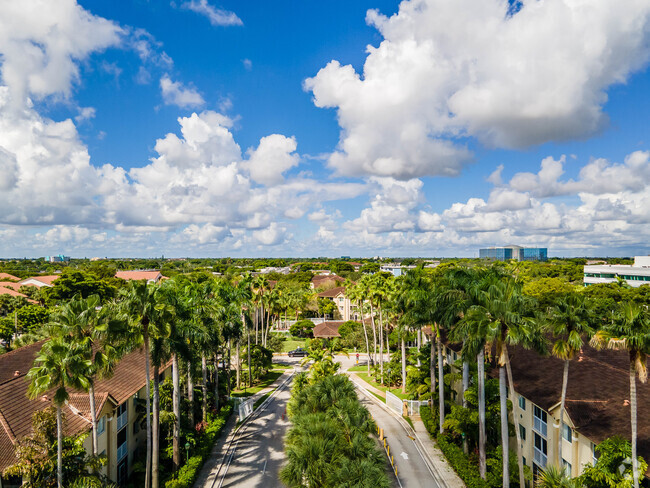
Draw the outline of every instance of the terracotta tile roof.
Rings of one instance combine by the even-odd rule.
[[[120,278],[126,280],[152,280],[156,281],[161,280],[162,276],[159,271],[117,271],[115,277]]]
[[[342,321],[330,321],[316,324],[313,330],[314,337],[321,338],[325,338],[340,337],[340,334],[338,332],[339,327],[345,322]]]
[[[311,281],[316,287],[321,286],[320,283],[328,281],[345,282],[345,279],[339,276],[334,274],[329,274],[331,275],[316,275],[312,277]]]
[[[60,275],[38,275],[21,280],[19,283],[23,284],[25,282],[29,280],[35,280],[40,282],[46,285],[52,286],[53,281],[54,281],[60,277]]]
[[[4,286],[0,286],[0,295],[9,295],[13,297],[20,297],[27,298],[27,296],[11,288],[6,287]]]
[[[341,293],[345,294],[346,288],[341,286],[342,287],[336,287],[329,290],[327,290],[318,294],[318,297],[325,298],[333,298],[340,294]]]
[[[7,280],[18,281],[21,279],[13,275],[6,273],[0,273],[0,280]]]
[[[15,461],[13,446],[16,440],[31,433],[31,421],[34,413],[51,405],[52,392],[48,392],[37,400],[31,400],[27,397],[28,383],[26,376],[45,340],[9,352],[0,356],[0,472]],[[95,384],[96,408],[98,413],[108,400],[118,406],[128,399],[145,385],[144,350],[137,350],[124,356],[115,368],[113,376],[107,379],[97,380]],[[71,391],[69,404],[65,407],[66,419],[66,434],[79,433],[90,429],[90,411],[88,394],[80,391]],[[161,367],[161,371],[169,366],[170,362]]]
[[[25,286],[19,283],[6,281],[0,281],[0,287],[8,288],[13,290],[18,291],[21,286]]]

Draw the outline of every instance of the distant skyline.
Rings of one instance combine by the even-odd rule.
[[[481,247],[513,244],[548,248],[550,256],[629,256],[650,254],[650,2],[599,0],[587,3],[576,0],[413,0],[409,1],[249,2],[198,0],[108,2],[97,0],[9,0],[0,4],[0,257],[36,257],[62,253],[69,256],[182,257],[402,256],[475,257]]]

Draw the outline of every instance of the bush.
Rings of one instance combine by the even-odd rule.
[[[289,331],[291,335],[300,338],[313,337],[313,329],[315,325],[312,321],[308,320],[301,320],[291,325]]]
[[[180,468],[175,474],[173,479],[166,481],[165,488],[190,488],[194,483],[202,466],[209,455],[228,418],[232,412],[232,405],[229,404],[223,407],[217,416],[209,420],[205,429],[204,433],[200,434],[197,440],[194,454]]]

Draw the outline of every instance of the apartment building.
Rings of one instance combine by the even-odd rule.
[[[624,280],[632,287],[639,287],[645,284],[650,284],[650,256],[635,256],[633,265],[615,265],[601,264],[585,265],[583,269],[584,271],[584,277],[583,281],[585,286],[602,283],[613,283],[620,279]]]
[[[144,417],[137,407],[138,399],[144,399],[146,392],[146,380],[143,351],[137,350],[124,356],[116,367],[112,377],[97,381],[95,385],[95,398],[98,426],[98,453],[107,455],[107,462],[102,473],[118,483],[124,483],[132,471],[134,460],[142,450],[146,449],[146,433],[140,426]],[[30,400],[27,395],[28,381],[26,376],[45,340],[20,348],[0,356],[0,473],[16,461],[14,450],[17,443],[23,437],[32,433],[32,417],[35,412],[51,406],[52,391],[34,400]],[[71,435],[91,431],[90,401],[86,392],[71,392],[69,401],[63,409],[66,419],[66,434]],[[168,363],[162,370],[160,380],[171,375],[171,367]],[[92,452],[92,440],[90,434],[83,443],[88,453]],[[6,479],[0,486],[7,488],[11,486]]]
[[[541,357],[536,353],[519,347],[509,348],[514,384],[514,388],[509,388],[508,394],[513,406],[510,420],[520,432],[524,462],[535,474],[549,465],[562,466],[574,477],[581,474],[585,465],[595,463],[598,455],[595,447],[604,440],[615,435],[631,440],[629,389],[629,357],[624,351],[598,350],[585,346],[581,352],[570,364],[563,423],[560,427],[560,406],[562,379],[564,362],[554,357]],[[637,382],[638,454],[650,460],[650,385]],[[447,343],[443,349],[446,363],[453,365],[460,357],[460,346]],[[459,380],[453,385],[456,391],[455,400],[462,403],[462,384]],[[558,440],[561,436],[562,442],[562,460],[558,456]],[[516,451],[516,436],[510,439],[510,450]],[[498,378],[498,368],[488,372],[494,378]]]

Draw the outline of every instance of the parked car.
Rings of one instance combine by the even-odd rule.
[[[308,355],[308,352],[304,349],[302,347],[298,347],[297,349],[288,352],[288,356],[291,357],[304,357]]]

